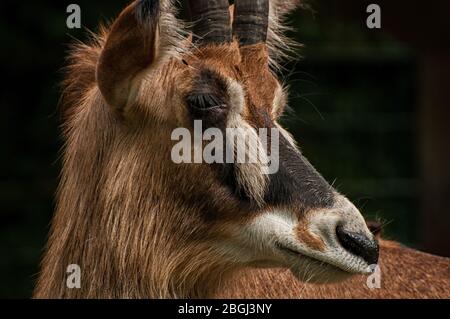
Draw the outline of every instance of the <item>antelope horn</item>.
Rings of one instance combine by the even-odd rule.
[[[241,45],[245,46],[262,42],[265,42],[267,38],[269,13],[269,0],[235,0],[233,31],[234,36],[238,38]]]
[[[191,21],[195,23],[193,31],[195,43],[201,45],[227,43],[231,42],[231,30],[230,21],[229,4],[228,0],[189,0],[189,8],[191,19]]]

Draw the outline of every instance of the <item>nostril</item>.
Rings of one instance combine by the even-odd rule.
[[[378,243],[375,239],[370,239],[364,235],[344,230],[342,226],[337,226],[336,231],[337,237],[341,244],[346,250],[355,255],[361,257],[370,265],[377,264],[379,255],[379,250]]]

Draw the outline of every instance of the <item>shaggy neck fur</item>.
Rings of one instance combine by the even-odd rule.
[[[92,89],[78,109],[68,118],[66,126],[66,144],[62,175],[58,195],[57,207],[39,281],[35,293],[36,298],[150,298],[185,297],[194,298],[207,297],[215,291],[222,277],[231,271],[222,258],[220,265],[211,256],[211,248],[202,247],[190,233],[196,233],[201,226],[195,205],[186,205],[187,201],[194,203],[199,199],[189,197],[191,181],[198,172],[193,169],[189,171],[173,165],[169,158],[164,158],[162,154],[170,154],[170,145],[161,144],[163,136],[170,136],[170,130],[159,129],[155,132],[144,126],[132,128],[121,122],[104,103],[97,89]],[[67,274],[66,269],[71,263],[81,266],[81,289],[68,289],[66,285]]]

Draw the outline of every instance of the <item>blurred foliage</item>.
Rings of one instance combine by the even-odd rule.
[[[296,31],[290,34],[306,45],[300,52],[304,56],[286,64],[282,76],[291,89],[290,107],[293,111],[285,116],[283,122],[296,137],[305,154],[324,176],[352,200],[370,218],[379,218],[387,223],[386,235],[409,244],[416,243],[417,199],[414,126],[415,98],[415,61],[412,53],[378,31],[370,31],[361,24],[344,23],[335,18],[325,5],[326,1],[316,1],[316,14],[307,11],[294,14],[291,21]],[[0,199],[2,205],[0,231],[0,297],[30,297],[54,206],[54,195],[60,169],[59,151],[62,145],[58,130],[59,120],[57,109],[61,71],[68,46],[74,38],[83,40],[87,38],[85,30],[69,30],[65,27],[67,2],[33,1],[0,3],[0,35],[5,45],[0,52],[2,62],[1,71],[5,85],[1,86],[0,102],[3,109],[0,119],[1,158]],[[82,7],[82,23],[87,29],[96,30],[99,21],[108,21],[118,14],[127,1],[76,1]]]

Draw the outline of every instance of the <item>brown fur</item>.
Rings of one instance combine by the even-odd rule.
[[[220,240],[227,232],[229,221],[240,222],[248,213],[227,187],[218,183],[214,172],[202,165],[175,165],[170,158],[171,143],[160,143],[169,138],[174,128],[186,125],[187,116],[180,100],[192,81],[192,69],[175,58],[152,67],[151,76],[144,76],[142,85],[137,90],[137,107],[130,113],[117,117],[116,108],[110,108],[100,91],[95,74],[104,48],[117,47],[107,42],[116,40],[109,31],[94,40],[92,45],[77,45],[72,53],[64,99],[66,143],[57,206],[40,275],[34,294],[35,298],[87,298],[198,297],[211,295],[223,277],[232,270],[231,256],[209,245],[209,241]],[[193,65],[204,62],[221,74],[236,75],[235,70],[221,61],[240,61],[239,50],[232,46],[212,49],[205,48],[186,58]],[[82,289],[66,289],[66,268],[72,264],[79,264],[82,270]],[[198,211],[210,211],[216,217],[205,219]],[[120,108],[124,104],[113,97],[109,102]],[[180,91],[176,94],[169,89],[176,82]],[[121,25],[120,18],[129,18],[123,13],[114,25]],[[201,175],[202,183],[193,183]],[[159,130],[153,130],[156,122]],[[134,41],[140,41],[133,35]]]
[[[133,11],[136,1],[122,13],[110,30],[104,29],[91,45],[78,44],[72,52],[64,97],[65,120],[64,127],[65,143],[62,174],[57,197],[57,206],[34,298],[195,298],[213,296],[220,287],[221,282],[243,267],[235,261],[235,253],[214,244],[228,239],[231,232],[253,218],[260,211],[241,202],[230,189],[222,184],[213,170],[206,164],[174,164],[170,158],[172,144],[168,140],[174,128],[190,126],[184,98],[191,89],[200,69],[209,69],[224,77],[233,79],[245,86],[247,108],[244,113],[249,123],[265,126],[273,113],[271,109],[275,90],[280,87],[269,67],[269,54],[274,48],[257,45],[241,49],[235,44],[191,49],[187,38],[179,39],[178,24],[172,14],[170,1],[161,1],[162,10],[157,23],[144,30],[137,26]],[[77,263],[82,269],[82,289],[66,289],[67,267]],[[278,18],[272,6],[272,31],[268,39],[274,39],[276,24],[285,13],[281,6]],[[173,43],[177,44],[185,54],[175,54]],[[398,264],[392,257],[386,265],[393,267]],[[247,278],[253,282],[253,275]]]
[[[381,241],[381,258],[380,262],[381,274],[381,289],[369,289],[366,284],[367,276],[356,276],[339,283],[323,285],[304,284],[295,279],[289,270],[279,269],[264,269],[258,270],[254,269],[243,272],[228,282],[215,297],[220,298],[241,298],[308,299],[317,299],[328,298],[337,299],[344,298],[375,299],[398,298],[450,298],[450,259],[431,255],[403,247],[394,242],[386,241]]]
[[[321,239],[313,235],[309,230],[307,226],[308,225],[301,224],[297,227],[296,232],[296,234],[299,240],[300,240],[305,244],[315,250],[320,251],[324,251],[325,249],[325,245]]]

